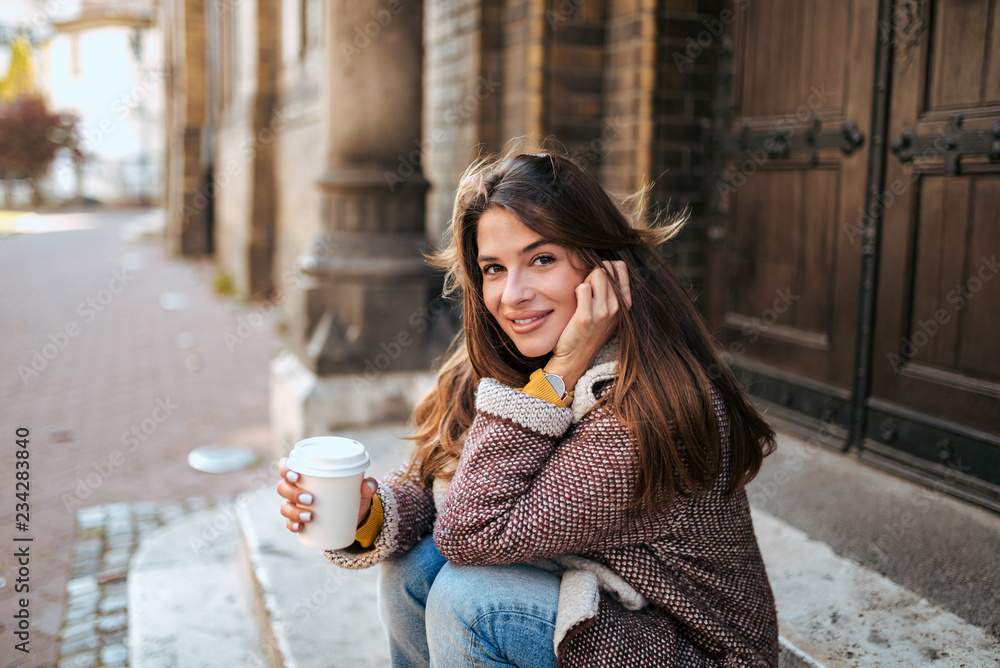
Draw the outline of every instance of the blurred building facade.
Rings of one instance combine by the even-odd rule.
[[[171,249],[182,254],[214,253],[243,294],[284,312],[291,324],[290,353],[275,383],[308,404],[318,383],[342,383],[341,398],[358,419],[381,415],[357,407],[358,395],[403,416],[412,402],[400,377],[427,367],[455,329],[437,298],[440,283],[420,263],[420,250],[436,243],[447,224],[457,177],[481,150],[496,151],[510,138],[524,137],[527,149],[549,136],[588,166],[611,191],[631,192],[648,182],[647,213],[688,206],[692,222],[665,253],[721,337],[728,359],[776,420],[818,442],[856,452],[872,463],[1000,510],[1000,293],[996,255],[1000,248],[1000,50],[991,46],[1000,27],[997,0],[848,0],[836,3],[794,0],[464,0],[453,1],[177,0],[162,4],[168,96],[165,184]],[[350,422],[302,413],[288,433]]]
[[[155,20],[156,8],[154,0],[85,0],[81,3],[23,1],[7,3],[0,15],[0,46],[5,52],[8,44],[19,35],[26,36],[32,45],[31,58],[35,73],[35,85],[53,110],[73,112],[79,116],[80,146],[88,158],[82,165],[76,166],[67,154],[59,156],[41,186],[48,204],[54,205],[82,200],[112,204],[148,205],[159,201],[163,155],[163,116],[162,49]],[[17,201],[26,205],[27,199],[22,191]],[[14,186],[15,192],[26,190],[26,185]]]

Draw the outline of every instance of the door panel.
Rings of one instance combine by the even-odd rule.
[[[894,139],[894,154],[887,159],[886,184],[895,194],[892,205],[886,205],[883,222],[869,417],[863,456],[891,466],[910,476],[947,481],[957,492],[1000,509],[1000,335],[1000,184],[1000,161],[990,158],[989,138],[1000,119],[1000,101],[994,73],[998,14],[997,0],[941,0],[935,3],[912,3],[921,10],[912,19],[920,30],[907,30],[913,37],[896,45],[908,52],[894,67],[889,133]]]
[[[1000,53],[997,49],[1000,37],[1000,20],[991,1],[945,0],[937,3],[933,24],[933,34],[936,40],[932,46],[929,91],[929,110],[957,109],[1000,102]]]
[[[754,392],[776,404],[775,409],[813,433],[820,420],[831,423],[842,440],[849,421],[860,256],[858,239],[842,232],[863,216],[877,21],[875,3],[863,1],[777,0],[765,3],[747,3],[741,12],[734,7],[732,113],[728,126],[728,161],[716,186],[717,204],[722,208],[721,229],[714,229],[707,259],[708,276],[718,279],[706,285],[705,312],[734,357],[735,368],[754,386]],[[845,147],[842,137],[849,126],[856,129],[855,141]]]
[[[750,391],[768,404],[769,416],[834,446],[858,442],[865,460],[1000,511],[1000,87],[1000,0],[899,0],[892,21],[878,21],[878,1],[774,0],[734,7],[732,86],[719,85],[720,109],[732,108],[731,115],[717,119],[719,152],[729,163],[717,162],[716,201],[708,255],[705,312]],[[875,55],[882,37],[892,36],[892,72],[875,87]],[[869,155],[870,119],[884,117],[887,93],[888,135]],[[861,286],[862,258],[873,282]],[[884,183],[882,193],[866,192],[870,183]],[[868,330],[870,299],[874,299],[874,324]]]

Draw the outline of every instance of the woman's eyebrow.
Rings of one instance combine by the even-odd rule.
[[[540,239],[524,247],[518,254],[519,256],[524,255],[541,246],[552,243],[544,239]],[[499,259],[493,256],[479,255],[476,262],[485,262],[496,261]]]

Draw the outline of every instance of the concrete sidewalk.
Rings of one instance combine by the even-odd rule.
[[[7,546],[0,558],[0,613],[7,628],[14,613],[16,564],[13,537],[32,537],[30,572],[30,654],[3,649],[3,656],[22,666],[55,666],[59,630],[63,617],[77,511],[84,507],[122,502],[163,502],[196,497],[231,496],[273,476],[269,459],[273,440],[268,423],[268,363],[281,345],[269,320],[233,345],[224,339],[253,308],[213,294],[214,268],[210,261],[169,260],[157,235],[158,210],[90,210],[6,218],[0,230],[0,331],[4,340],[0,350],[0,412],[5,446],[0,451],[6,502],[0,505]],[[249,446],[262,455],[266,464],[254,471],[213,475],[195,472],[185,460],[191,448],[212,444]],[[30,430],[30,521],[26,532],[15,532],[14,478],[15,432],[19,427]]]

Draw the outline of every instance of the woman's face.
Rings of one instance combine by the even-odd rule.
[[[479,254],[477,261],[483,280],[483,296],[487,308],[521,353],[528,357],[539,357],[550,353],[576,310],[577,302],[575,290],[584,280],[586,273],[575,265],[578,257],[571,249],[549,242],[527,227],[513,214],[500,206],[486,210],[479,219],[477,237]]]

